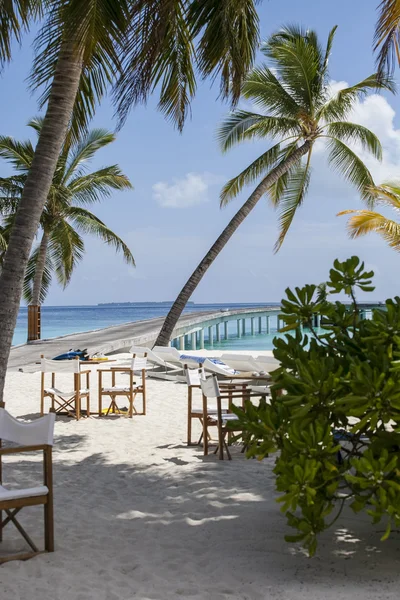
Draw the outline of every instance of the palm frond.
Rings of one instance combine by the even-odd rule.
[[[114,97],[120,121],[124,122],[132,106],[145,102],[157,85],[160,91],[159,108],[181,129],[189,111],[190,102],[196,88],[194,62],[201,77],[220,78],[222,96],[230,98],[234,103],[238,100],[243,80],[253,62],[258,43],[258,19],[254,0],[217,0],[147,0],[137,0],[131,4],[130,29],[121,50],[122,60],[122,75],[114,89]]]
[[[382,0],[378,7],[380,12],[374,35],[374,51],[378,51],[377,62],[378,72],[382,75],[386,71],[393,72],[395,60],[400,65],[400,0]]]
[[[294,119],[298,119],[299,114],[302,112],[302,108],[290,94],[286,87],[265,64],[255,68],[249,74],[243,84],[242,94],[245,99],[250,100],[258,107],[263,110],[269,112],[273,115]]]
[[[253,162],[238,175],[226,183],[221,192],[220,197],[220,205],[221,207],[225,206],[240,193],[244,186],[255,182],[260,176],[264,174],[266,170],[272,168],[280,155],[280,142],[270,148]]]
[[[397,211],[400,211],[400,187],[398,186],[398,182],[389,182],[372,188],[371,191],[375,199],[376,204],[379,204],[387,206]]]
[[[89,161],[90,161],[99,150],[104,147],[115,141],[116,137],[115,134],[104,129],[96,128],[98,129],[93,129],[78,142],[72,145],[69,150],[64,172],[63,177],[63,183],[68,184],[69,180],[75,173],[79,166],[81,168]]]
[[[121,123],[124,122],[132,106],[146,102],[151,92],[159,84],[160,92],[159,108],[181,129],[188,112],[190,101],[196,89],[196,81],[193,67],[194,51],[193,40],[189,25],[185,16],[186,10],[185,3],[179,0],[152,0],[145,2],[139,0],[132,3],[130,19],[131,23],[125,42],[122,46],[122,72],[114,91],[114,98]]]
[[[33,20],[40,15],[42,6],[41,0],[3,0],[0,4],[0,70],[11,58],[13,41],[21,43],[21,35],[24,31],[28,31],[30,25]]]
[[[94,235],[99,238],[107,244],[113,247],[118,252],[122,252],[124,258],[127,264],[135,266],[135,262],[132,254],[128,247],[119,236],[118,236],[111,230],[97,217],[92,213],[87,210],[80,207],[70,207],[68,211],[68,218],[73,221],[76,227],[84,234],[89,234]]]
[[[34,149],[30,141],[23,142],[19,142],[8,136],[0,136],[0,157],[6,160],[19,172],[25,173],[29,170],[34,154]]]
[[[82,176],[78,176],[70,180],[67,188],[68,192],[75,203],[82,204],[89,204],[97,202],[111,195],[112,190],[117,190],[132,189],[132,185],[126,175],[125,176],[117,165],[112,165],[98,170]]]
[[[237,110],[229,114],[220,127],[217,134],[217,138],[223,151],[226,151],[235,145],[245,140],[278,136],[283,137],[296,134],[300,136],[301,132],[298,120],[281,117],[260,115],[252,112],[241,110]]]
[[[68,284],[75,268],[82,258],[84,253],[84,243],[81,237],[67,221],[66,219],[60,219],[50,232],[49,252],[58,282],[65,288]]]
[[[321,73],[323,69],[324,57],[315,32],[292,26],[286,26],[282,30],[271,36],[262,48],[263,53],[269,58],[278,75],[284,82],[290,94],[303,109],[313,113],[315,105],[319,103],[322,90],[321,83]]]
[[[281,195],[278,203],[280,232],[274,247],[274,253],[278,252],[283,243],[297,211],[301,205],[308,190],[311,174],[310,170],[311,150],[309,151],[305,165],[301,163],[293,169],[290,172],[285,183],[284,191]]]
[[[37,261],[39,257],[40,245],[38,245],[33,251],[28,261],[23,284],[23,298],[27,304],[30,304],[32,300],[33,284],[35,278]],[[53,266],[49,252],[47,254],[42,279],[42,283],[40,293],[40,304],[44,303],[51,285]]]
[[[64,44],[73,50],[82,60],[83,73],[71,123],[71,133],[75,139],[87,132],[89,120],[93,117],[96,107],[110,85],[116,78],[121,67],[120,58],[120,46],[123,41],[130,21],[129,12],[130,0],[119,0],[115,2],[111,0],[69,0],[51,0],[51,10],[47,10],[47,18],[35,41],[35,57],[30,77],[30,88],[42,90],[39,102],[41,107],[47,103],[57,63]]]
[[[36,131],[39,137],[39,135],[41,132],[44,120],[44,117],[38,116],[36,116],[29,120],[29,121],[27,125]]]
[[[323,119],[328,122],[334,121],[345,120],[354,108],[356,101],[361,99],[366,96],[369,92],[374,91],[385,90],[395,94],[396,86],[392,77],[386,74],[379,75],[375,73],[354,85],[339,91],[318,110],[317,119]]]
[[[26,179],[26,175],[16,175],[5,178],[0,178],[0,214],[3,215],[16,211],[22,194]]]
[[[348,210],[338,213],[338,216],[349,215],[353,215],[348,221],[347,227],[350,237],[354,239],[372,232],[378,233],[387,242],[389,246],[400,252],[400,224],[373,211],[365,210]]]
[[[371,174],[362,160],[358,157],[356,153],[340,140],[336,138],[331,137],[328,142],[329,155],[328,158],[330,164],[334,168],[348,181],[357,188],[361,196],[369,205],[373,205],[374,200],[374,196],[370,189],[375,185]]]
[[[237,102],[240,96],[243,81],[253,63],[259,43],[259,18],[255,6],[256,2],[252,0],[238,0],[234,2],[230,0],[191,0],[188,12],[188,18],[192,28],[192,36],[198,40],[196,55],[198,67],[203,77],[211,76],[215,78],[220,75],[220,87],[222,97],[231,99],[233,103]]]
[[[286,189],[288,182],[289,177],[291,172],[297,169],[299,163],[297,163],[277,179],[275,183],[270,186],[268,191],[269,197],[273,206],[275,207],[279,204]],[[283,150],[277,162],[276,166],[283,165],[287,159],[298,147],[298,140],[291,143],[285,148]]]
[[[344,121],[338,121],[336,122],[331,122],[325,126],[328,135],[347,143],[351,142],[360,144],[362,148],[370,152],[376,159],[381,160],[382,158],[382,146],[377,136],[369,129],[361,125]]]
[[[321,74],[321,82],[322,84],[328,74],[328,69],[329,61],[332,50],[333,43],[337,28],[337,25],[332,28],[329,34],[326,47],[322,65]]]

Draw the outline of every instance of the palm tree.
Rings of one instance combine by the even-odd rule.
[[[348,210],[339,212],[337,216],[348,215],[353,215],[348,222],[348,229],[350,237],[354,239],[372,232],[378,233],[388,244],[392,248],[400,252],[400,223],[386,217],[372,210]],[[376,198],[376,203],[384,206],[388,206],[400,212],[400,188],[395,183],[388,183],[375,187],[372,192]]]
[[[45,118],[15,218],[0,278],[0,401],[3,395],[4,379],[23,286],[24,276],[40,218],[51,187],[59,156],[72,120],[73,136],[85,130],[97,104],[117,79],[116,102],[122,123],[131,106],[138,102],[145,102],[154,88],[160,91],[160,107],[181,129],[196,88],[195,70],[202,77],[220,77],[221,94],[235,102],[239,97],[241,84],[253,61],[258,42],[258,19],[254,0],[97,0],[93,2],[78,2],[74,0],[42,1],[48,17],[36,42],[37,58],[33,68],[32,83],[33,87],[44,86],[42,101],[46,106]]]
[[[375,31],[374,44],[374,50],[378,52],[377,63],[378,61],[378,72],[382,74],[386,71],[392,71],[396,60],[400,66],[400,0],[382,0],[378,6],[379,16]]]
[[[93,157],[97,151],[113,142],[115,138],[114,134],[101,129],[94,129],[78,143],[65,143],[59,158],[56,170],[44,210],[40,219],[40,242],[34,249],[29,258],[24,280],[23,292],[24,298],[29,304],[36,305],[42,304],[47,294],[54,273],[59,283],[64,287],[68,285],[75,267],[82,258],[85,250],[81,234],[90,234],[96,236],[122,253],[127,263],[134,265],[134,259],[127,245],[95,215],[85,208],[110,196],[113,190],[132,189],[131,183],[117,165],[107,166],[93,172],[87,172],[86,165]],[[3,258],[14,223],[16,213],[28,173],[34,157],[35,151],[31,141],[19,142],[9,137],[0,138],[0,156],[12,164],[17,174],[7,178],[0,178],[0,212],[3,216],[3,225],[0,234],[0,260]],[[29,124],[39,135],[44,121],[36,117]]]
[[[271,66],[263,65],[250,73],[243,85],[243,97],[259,108],[260,112],[237,110],[230,114],[219,130],[219,139],[223,152],[242,141],[265,139],[279,140],[239,174],[227,183],[221,192],[221,206],[225,206],[239,194],[245,185],[259,182],[254,191],[232,219],[185,284],[167,316],[155,345],[166,345],[186,304],[207,270],[243,221],[264,195],[268,194],[272,203],[279,211],[280,232],[275,248],[276,252],[282,244],[298,208],[305,198],[310,180],[310,169],[313,147],[318,138],[325,140],[330,165],[356,187],[366,202],[373,202],[368,188],[373,182],[370,172],[348,143],[357,142],[377,159],[381,159],[381,145],[376,136],[368,129],[347,120],[356,101],[370,90],[382,88],[393,91],[393,85],[389,77],[378,78],[374,74],[354,86],[342,90],[332,96],[328,67],[336,27],[330,32],[325,50],[322,50],[315,32],[295,27],[287,27],[270,37],[262,49]]]

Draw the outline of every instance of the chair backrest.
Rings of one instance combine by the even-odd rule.
[[[54,428],[55,418],[55,413],[52,412],[31,422],[22,422],[14,417],[4,408],[0,408],[0,438],[23,446],[36,445],[53,445]]]
[[[147,357],[145,356],[138,356],[134,354],[133,359],[132,357],[131,367],[132,371],[141,371],[146,369],[147,365]]]
[[[181,363],[180,354],[176,348],[172,347],[157,346],[153,348],[154,353],[165,361],[170,362]]]
[[[218,383],[217,377],[218,376],[214,375],[207,379],[200,378],[200,383],[202,392],[205,397],[210,398],[217,398],[221,395]]]
[[[203,368],[195,369],[190,369],[186,367],[185,369],[186,381],[188,386],[200,386],[201,384],[201,379],[205,379],[205,373]]]
[[[41,373],[80,373],[80,363],[79,359],[65,360],[52,360],[41,357]]]
[[[131,353],[137,356],[144,356],[146,353],[148,362],[155,365],[161,366],[165,368],[168,366],[164,359],[156,355],[151,349],[144,347],[137,346],[133,346],[129,349]]]

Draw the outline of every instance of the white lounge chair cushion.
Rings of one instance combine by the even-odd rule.
[[[10,490],[0,485],[0,502],[3,500],[13,500],[23,498],[35,497],[49,494],[48,493],[48,488],[45,486],[40,486],[32,488]]]
[[[238,419],[237,415],[229,413],[230,414],[223,414],[222,416],[222,420],[223,422],[232,421],[238,420]]]
[[[74,390],[66,391],[59,390],[58,388],[45,388],[45,393],[48,394],[56,395],[65,399],[69,399],[73,397],[74,396],[76,392]],[[83,388],[79,390],[80,395],[81,394],[85,394],[89,393],[89,389],[87,388]]]
[[[118,385],[116,385],[116,386],[104,388],[102,389],[102,393],[112,393],[117,392],[126,393],[130,393],[130,386]],[[137,390],[139,386],[135,385],[134,387],[133,385],[133,391]]]
[[[252,392],[259,393],[262,395],[269,395],[271,394],[270,387],[268,386],[264,386],[250,385],[249,388]]]

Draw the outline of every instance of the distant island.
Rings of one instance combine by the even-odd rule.
[[[98,306],[121,306],[125,307],[126,306],[147,305],[151,304],[152,305],[156,304],[157,305],[171,305],[172,307],[173,301],[155,301],[153,302],[118,302],[102,303],[98,303],[97,307]],[[186,305],[194,305],[195,303],[191,301],[190,301],[186,303],[188,304]]]

